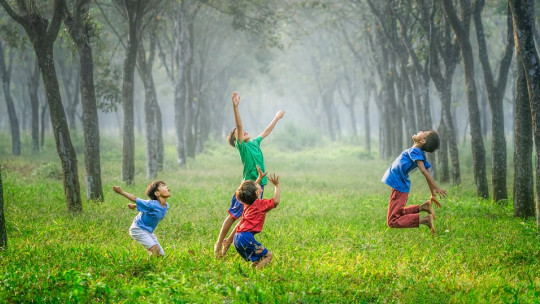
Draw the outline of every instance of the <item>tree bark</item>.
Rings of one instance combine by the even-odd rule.
[[[10,82],[11,78],[11,68],[12,64],[13,52],[10,50],[9,61],[7,68],[4,55],[5,50],[0,40],[0,72],[2,79],[2,85],[7,108],[8,116],[10,125],[12,148],[12,155],[21,155],[20,138],[20,128],[18,119],[16,113],[15,108],[11,94]]]
[[[516,70],[517,78],[516,82],[515,113],[514,119],[515,123],[514,158],[514,181],[513,194],[514,216],[519,217],[531,217],[535,215],[534,193],[534,183],[532,162],[533,142],[533,130],[531,112],[526,77],[524,67],[518,55],[516,58]]]
[[[453,30],[456,34],[458,43],[462,54],[465,76],[465,87],[467,99],[473,159],[474,174],[477,196],[484,198],[488,198],[489,194],[486,170],[486,159],[482,133],[481,128],[480,113],[478,103],[477,89],[474,74],[474,62],[471,44],[469,38],[469,27],[471,12],[471,6],[464,0],[461,3],[462,16],[463,20],[459,20],[456,14],[452,0],[443,0],[443,5],[445,13]]]
[[[508,2],[510,6],[512,14],[514,31],[514,40],[516,47],[516,51],[522,63],[527,82],[529,102],[531,110],[536,156],[536,206],[537,226],[540,227],[540,179],[538,178],[540,175],[540,66],[539,57],[536,51],[533,34],[534,24],[534,0],[523,1],[509,0]]]
[[[0,250],[4,250],[7,249],[7,236],[5,223],[4,208],[3,190],[2,175],[2,169],[0,165]]]
[[[39,143],[39,101],[38,94],[40,74],[39,68],[36,61],[33,69],[28,77],[28,86],[31,105],[31,128],[32,148],[32,152],[34,153],[38,152],[40,148]]]

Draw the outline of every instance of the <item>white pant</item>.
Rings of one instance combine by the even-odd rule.
[[[159,249],[159,255],[164,255],[164,252],[157,239],[156,235],[153,233],[151,233],[142,229],[134,222],[133,222],[129,230],[131,237],[135,240],[141,244],[148,250],[155,245],[158,245]]]

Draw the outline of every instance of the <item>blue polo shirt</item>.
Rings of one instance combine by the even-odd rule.
[[[141,212],[134,218],[134,222],[142,229],[149,232],[149,233],[153,233],[158,224],[165,216],[169,208],[168,202],[164,208],[157,200],[145,200],[138,198],[136,200],[137,210]]]
[[[430,169],[431,165],[426,159],[424,151],[417,147],[413,147],[403,151],[400,155],[391,165],[386,171],[381,181],[385,183],[396,190],[407,194],[410,190],[410,186],[409,173],[417,168],[416,160],[423,161],[426,169]]]

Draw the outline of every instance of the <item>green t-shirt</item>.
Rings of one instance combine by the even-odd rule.
[[[260,144],[263,138],[259,136],[253,140],[248,142],[244,142],[240,145],[238,138],[236,142],[236,147],[240,155],[243,165],[243,180],[256,180],[258,177],[258,173],[256,167],[257,164],[264,173],[265,171],[263,154],[260,148]],[[262,180],[260,184],[265,186],[267,183],[267,177],[265,176]]]

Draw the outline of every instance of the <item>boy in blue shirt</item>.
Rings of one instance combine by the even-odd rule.
[[[171,196],[170,191],[163,181],[154,181],[147,187],[146,194],[151,200],[145,200],[137,198],[133,195],[122,190],[120,186],[113,186],[113,191],[124,196],[136,204],[128,203],[127,205],[131,210],[137,209],[139,212],[134,219],[129,231],[132,238],[137,241],[145,247],[150,255],[163,256],[164,252],[158,241],[154,231],[159,223],[165,216],[169,208],[169,204],[165,201]]]
[[[441,206],[436,196],[446,197],[447,191],[439,188],[430,174],[428,170],[432,165],[427,161],[424,152],[434,152],[439,148],[440,142],[439,137],[436,131],[433,130],[429,131],[421,131],[411,137],[414,143],[412,147],[403,151],[399,157],[392,163],[383,176],[381,181],[392,187],[392,191],[389,203],[387,221],[387,225],[391,228],[408,228],[417,227],[421,224],[425,225],[429,227],[433,236],[435,232],[434,223],[435,213],[432,204],[434,203],[439,207]],[[422,172],[430,189],[431,195],[430,200],[421,205],[414,205],[405,207],[410,187],[409,173],[417,168]],[[428,216],[420,218],[419,213],[423,211],[427,212]]]
[[[234,91],[232,99],[235,121],[235,127],[230,133],[227,139],[230,145],[238,150],[243,164],[243,181],[248,180],[256,180],[258,177],[257,165],[264,172],[265,170],[263,154],[260,148],[260,144],[264,138],[270,134],[278,121],[285,115],[283,110],[278,111],[273,119],[263,132],[256,138],[250,141],[250,135],[243,128],[241,119],[238,108],[240,96]],[[233,241],[234,235],[234,231],[226,239],[226,235],[235,221],[242,216],[243,208],[243,204],[237,200],[235,193],[232,198],[227,218],[223,222],[219,235],[214,247],[214,253],[217,258],[224,256]],[[267,178],[265,175],[260,184],[264,192],[264,187],[267,183]]]

